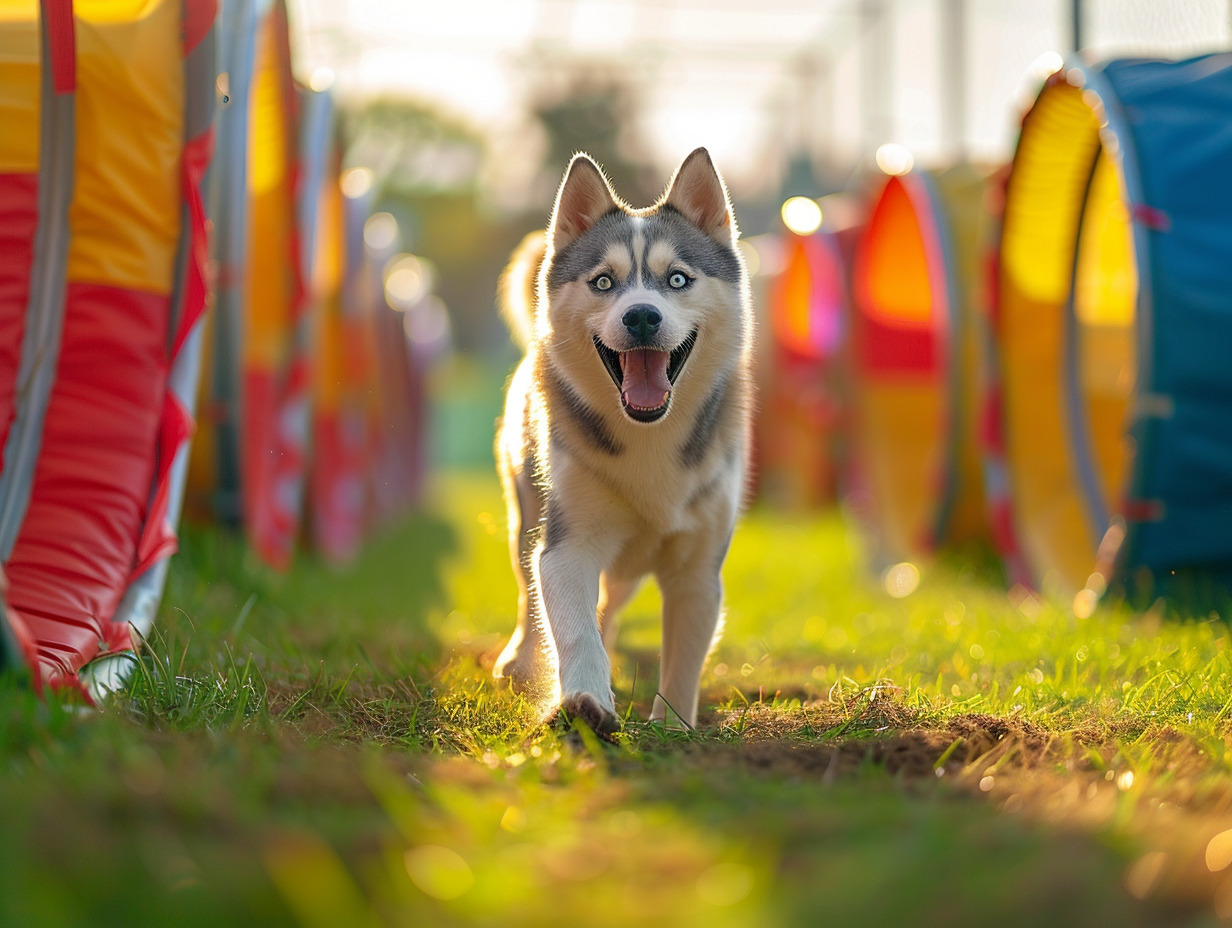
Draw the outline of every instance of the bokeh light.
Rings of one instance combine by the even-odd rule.
[[[412,882],[427,895],[433,898],[446,901],[456,899],[468,891],[474,883],[474,875],[465,860],[453,849],[435,845],[425,845],[409,849],[405,855],[405,865]]]
[[[889,595],[895,598],[905,598],[915,592],[919,585],[921,575],[917,566],[910,562],[902,562],[889,567],[885,572],[883,578],[884,587]]]
[[[340,183],[343,194],[350,199],[357,199],[368,194],[372,188],[374,179],[373,172],[367,168],[353,168],[343,172]]]
[[[398,224],[396,218],[389,212],[379,212],[372,215],[366,222],[364,226],[364,241],[367,247],[376,252],[386,252],[394,247],[398,236]]]
[[[821,226],[823,219],[821,208],[816,201],[810,198],[801,196],[795,196],[786,200],[781,207],[781,217],[784,224],[791,232],[803,236],[810,235],[817,231]]]
[[[334,85],[336,78],[335,72],[332,68],[325,66],[318,66],[313,70],[308,82],[309,88],[313,91],[319,93],[327,91]]]
[[[909,173],[914,166],[914,157],[907,147],[898,143],[885,143],[878,148],[875,155],[875,161],[879,170],[888,175],[899,176]]]
[[[404,311],[421,300],[432,290],[435,275],[432,263],[413,254],[404,253],[396,255],[386,264],[384,278],[386,301],[391,308],[398,311]]]

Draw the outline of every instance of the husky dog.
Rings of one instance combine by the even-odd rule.
[[[512,331],[526,342],[526,355],[511,379],[496,442],[496,456],[508,508],[511,555],[520,590],[516,628],[494,667],[494,676],[546,698],[606,736],[618,727],[607,650],[615,644],[616,614],[648,573],[657,577],[663,600],[661,668],[651,719],[678,725],[696,724],[700,670],[719,629],[722,595],[721,570],[742,500],[748,458],[752,317],[746,274],[728,194],[705,148],[686,157],[657,204],[634,210],[616,196],[599,167],[585,153],[573,157],[558,193],[547,233],[528,236],[504,276],[502,302]]]

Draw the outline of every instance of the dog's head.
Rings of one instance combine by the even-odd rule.
[[[636,422],[653,423],[668,413],[677,381],[693,368],[705,367],[701,355],[730,358],[741,350],[744,268],[736,244],[736,230],[726,190],[705,149],[697,149],[683,162],[657,204],[635,211],[618,198],[596,164],[584,153],[574,156],[559,190],[549,228],[549,247],[541,278],[551,343],[570,360],[575,378],[594,383],[610,377],[625,415]]]

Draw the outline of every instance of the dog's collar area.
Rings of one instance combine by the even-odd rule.
[[[593,341],[600,358],[621,395],[622,408],[626,415],[635,421],[646,423],[657,421],[665,415],[670,405],[671,393],[669,388],[661,405],[647,410],[630,404],[624,389],[625,376],[621,353],[606,346],[598,336],[594,336]],[[670,351],[666,368],[667,379],[670,386],[674,384],[691,353],[696,342],[698,332],[694,329],[678,347]]]

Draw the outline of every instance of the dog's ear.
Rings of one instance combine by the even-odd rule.
[[[664,199],[665,204],[677,210],[711,237],[727,244],[731,242],[734,226],[730,204],[726,189],[705,148],[697,148],[684,160],[671,181]]]
[[[599,168],[589,156],[579,152],[574,157],[567,170],[556,199],[549,234],[554,250],[559,251],[583,234],[601,217],[618,206],[610,186]]]

